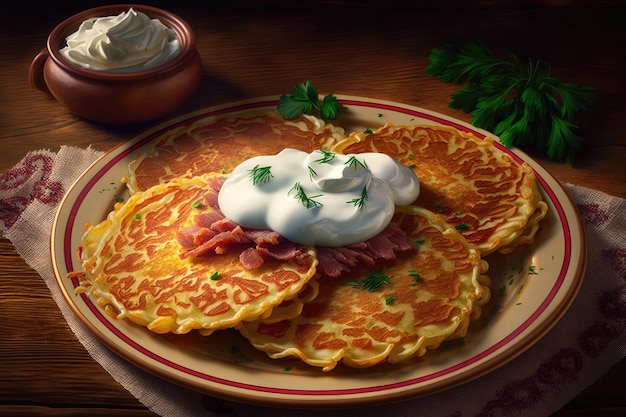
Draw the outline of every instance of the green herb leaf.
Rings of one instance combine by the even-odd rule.
[[[300,101],[291,96],[281,95],[279,100],[278,111],[287,119],[293,119],[298,117],[304,113],[306,114],[310,114],[312,110],[312,106],[310,102],[306,101]]]
[[[362,283],[362,288],[367,290],[370,292],[374,292],[381,288],[383,285],[387,285],[391,282],[391,278],[381,270],[378,270],[365,278]]]
[[[345,107],[338,101],[337,97],[331,94],[327,94],[324,98],[320,110],[320,115],[322,119],[327,120],[334,120],[338,115],[340,109]]]
[[[543,151],[551,158],[566,161],[573,164],[575,154],[580,150],[583,139],[576,134],[577,126],[573,123],[576,113],[588,110],[594,103],[594,94],[592,88],[561,81],[551,75],[551,68],[545,61],[529,59],[525,62],[512,53],[506,59],[497,58],[482,42],[471,41],[460,47],[447,44],[445,49],[433,49],[430,58],[431,64],[425,69],[428,75],[437,77],[446,82],[463,83],[465,87],[451,95],[450,107],[472,114],[472,124],[498,135],[505,146],[533,146]]]
[[[408,275],[416,280],[421,280],[422,278],[421,274],[415,270],[410,270]]]
[[[323,120],[332,120],[336,118],[339,112],[344,106],[338,101],[337,97],[331,94],[325,95],[320,103],[319,95],[317,89],[309,80],[305,82],[294,86],[291,90],[291,95],[282,94],[279,98],[279,102],[277,109],[286,119],[293,119],[305,114],[313,114],[315,111]]]
[[[271,167],[269,166],[261,167],[257,165],[253,168],[248,170],[250,180],[251,180],[253,185],[257,185],[259,183],[265,182],[269,182],[273,176],[271,173]]]
[[[318,149],[317,152],[321,153],[322,157],[314,161],[320,164],[327,163],[333,160],[335,156],[335,153],[322,149]]]
[[[299,182],[296,182],[292,188],[288,191],[288,195],[292,196],[302,203],[307,209],[322,207],[322,204],[314,199],[320,197],[323,195],[322,194],[311,196],[307,195]]]
[[[353,280],[346,281],[341,284],[343,286],[348,286],[352,287],[356,289],[362,289],[366,290],[370,292],[374,292],[378,290],[383,286],[389,284],[391,281],[391,277],[386,274],[381,270],[379,270],[365,277],[363,281]]]
[[[366,202],[368,198],[367,187],[364,186],[361,193],[361,196],[348,201],[345,203],[352,204],[360,210],[364,207]]]
[[[341,284],[343,286],[349,286],[353,288],[360,289],[361,287],[361,282],[356,280],[348,280],[350,281],[346,281]]]
[[[316,87],[309,81],[303,82],[305,83],[295,85],[291,90],[292,96],[293,99],[299,102],[306,103],[312,107],[319,108],[318,97],[318,93]]]
[[[345,165],[347,165],[351,167],[356,170],[359,166],[365,169],[367,169],[367,164],[363,161],[358,160],[355,156],[350,156],[346,162],[345,161]]]

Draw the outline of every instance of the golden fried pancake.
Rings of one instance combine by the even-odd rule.
[[[231,227],[219,218],[219,211],[213,203],[216,199],[214,191],[224,179],[220,174],[208,174],[200,177],[174,179],[134,194],[123,204],[118,205],[103,222],[89,228],[82,238],[82,254],[84,273],[81,291],[87,291],[112,316],[120,319],[127,318],[157,333],[186,333],[193,329],[200,329],[203,334],[210,334],[213,330],[231,327],[243,320],[251,320],[269,315],[274,307],[295,297],[315,274],[317,262],[314,249],[307,247],[298,247],[300,257],[287,260],[269,258],[255,270],[244,269],[239,259],[240,253],[250,244],[241,228]],[[186,256],[185,235],[190,229],[199,230],[205,238],[211,233],[212,248],[201,256]],[[285,316],[292,316],[297,309],[291,310]]]
[[[520,165],[504,152],[500,151],[489,138],[482,139],[449,127],[439,126],[395,126],[388,124],[370,134],[356,133],[339,143],[331,150],[344,153],[381,152],[390,155],[406,165],[413,166],[421,186],[421,192],[415,204],[439,213],[462,233],[470,243],[476,244],[483,256],[498,250],[502,253],[510,252],[517,245],[532,242],[540,221],[547,213],[547,205],[542,199],[532,168],[525,163]]]
[[[417,252],[400,254],[396,261],[387,261],[371,267],[362,266],[352,272],[349,277],[319,279],[319,294],[316,299],[305,304],[300,316],[289,320],[259,320],[241,323],[237,328],[253,345],[273,358],[296,357],[308,364],[329,371],[341,361],[350,367],[369,367],[383,361],[394,363],[425,354],[428,349],[436,348],[445,340],[462,337],[466,334],[470,320],[480,316],[482,306],[489,300],[489,279],[483,275],[487,268],[478,251],[440,216],[422,208],[406,207],[397,210],[394,220],[420,245]]]
[[[255,110],[227,116],[202,118],[196,122],[178,127],[168,131],[154,141],[150,150],[140,156],[130,164],[131,175],[128,184],[131,193],[145,189],[160,182],[183,176],[195,176],[210,172],[229,172],[240,163],[254,156],[275,154],[286,148],[295,148],[310,152],[316,149],[329,147],[344,137],[343,129],[334,126],[312,116],[305,116],[292,120],[287,120],[275,110]]]

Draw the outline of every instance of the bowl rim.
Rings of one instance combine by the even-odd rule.
[[[129,3],[120,3],[95,7],[81,11],[67,18],[55,26],[49,34],[46,44],[48,54],[55,63],[65,70],[80,76],[107,81],[130,81],[164,75],[177,69],[187,61],[191,55],[196,54],[196,36],[190,25],[175,13],[149,5]],[[83,21],[91,18],[107,16],[128,11],[131,7],[136,11],[145,13],[152,19],[157,18],[167,27],[175,32],[182,47],[180,53],[170,60],[154,68],[126,73],[114,73],[94,70],[82,67],[70,61],[59,52],[66,41],[66,37],[75,32]]]

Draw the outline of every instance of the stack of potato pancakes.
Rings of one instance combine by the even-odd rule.
[[[88,226],[82,240],[81,292],[86,292],[112,317],[130,320],[156,333],[184,334],[195,330],[207,336],[220,329],[236,329],[255,347],[273,358],[294,357],[329,372],[340,362],[351,367],[369,367],[381,362],[395,363],[424,354],[445,341],[466,336],[470,322],[479,317],[490,296],[488,264],[483,257],[494,252],[508,253],[518,245],[531,243],[547,211],[531,167],[516,162],[488,140],[444,126],[384,126],[372,132],[345,134],[343,129],[310,116],[287,121],[277,111],[268,109],[211,117],[176,126],[154,140],[149,150],[131,162],[127,182],[131,197],[118,204],[102,223]],[[413,205],[397,207],[390,226],[373,239],[340,247],[306,246],[289,241],[272,230],[248,229],[223,216],[217,198],[221,185],[238,164],[254,156],[275,154],[286,148],[352,154],[375,151],[387,154],[415,170],[422,192]],[[241,204],[249,203],[242,194]]]

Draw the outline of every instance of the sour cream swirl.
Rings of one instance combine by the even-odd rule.
[[[319,150],[311,153],[288,148],[275,155],[253,157],[237,166],[223,184],[218,197],[220,208],[226,217],[249,228],[274,230],[289,240],[303,244],[337,247],[366,240],[380,233],[390,222],[397,205],[406,205],[415,201],[419,194],[420,188],[419,182],[413,171],[387,155],[379,153],[367,153],[343,155]]]
[[[135,11],[132,7],[127,12],[123,12],[118,15],[88,19],[82,23],[77,31],[66,38],[67,45],[59,51],[69,60],[75,64],[92,70],[119,73],[126,73],[142,71],[164,64],[180,53],[181,45],[174,32],[157,19],[151,19],[144,13]]]

